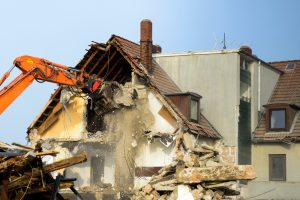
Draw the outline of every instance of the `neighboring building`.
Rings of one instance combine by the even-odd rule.
[[[283,72],[269,101],[264,106],[265,108],[260,121],[254,133],[253,142],[253,164],[256,169],[258,179],[248,184],[247,193],[247,197],[256,197],[250,199],[300,199],[300,176],[299,172],[300,162],[300,116],[300,60],[293,60],[291,61],[272,62],[271,65]]]
[[[218,133],[200,112],[200,95],[193,93],[183,93],[157,63],[152,60],[152,51],[156,51],[160,48],[152,45],[152,26],[150,21],[144,20],[141,24],[141,44],[139,45],[118,36],[113,35],[106,44],[94,43],[76,67],[76,69],[92,74],[105,80],[106,84],[102,85],[101,94],[97,101],[92,101],[72,87],[59,87],[51,97],[45,107],[29,127],[28,134],[29,140],[33,143],[41,141],[44,148],[57,150],[61,153],[54,160],[68,157],[82,151],[86,151],[88,155],[88,162],[69,168],[63,172],[68,177],[77,177],[76,185],[82,193],[84,193],[87,199],[112,199],[130,194],[133,188],[143,185],[162,167],[171,163],[175,155],[174,144],[177,136],[180,132],[190,139],[192,147],[204,142],[211,144],[222,136]],[[52,157],[47,162],[53,162]]]
[[[188,91],[197,93],[203,96],[200,107],[201,111],[218,131],[222,134],[225,143],[228,147],[229,154],[231,154],[231,162],[241,164],[251,164],[251,134],[256,127],[264,105],[267,103],[280,75],[282,72],[278,69],[263,61],[251,53],[253,52],[248,46],[243,46],[237,50],[229,50],[225,49],[220,51],[176,53],[170,54],[159,53],[153,56],[156,61],[168,74],[183,91]]]

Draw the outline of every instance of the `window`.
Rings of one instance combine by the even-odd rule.
[[[241,58],[240,61],[240,68],[247,71],[249,70],[249,61],[248,61],[245,59]]]
[[[287,64],[285,71],[286,69],[287,71],[290,70],[294,70],[296,66],[296,64],[294,63],[291,63]]]
[[[100,156],[95,156],[91,157],[91,185],[100,184],[101,184],[104,176],[104,157]]]
[[[269,154],[269,180],[272,181],[285,181],[286,179],[286,155],[284,154]]]
[[[285,130],[286,128],[286,110],[284,109],[271,109],[269,113],[270,118],[269,120],[269,124],[270,130]]]
[[[198,101],[194,99],[191,99],[190,113],[191,121],[198,122],[198,112],[199,108]]]

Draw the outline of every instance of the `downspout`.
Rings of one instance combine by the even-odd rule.
[[[261,61],[259,61],[258,64],[258,110],[260,113],[261,109],[261,105],[260,107],[261,101]]]

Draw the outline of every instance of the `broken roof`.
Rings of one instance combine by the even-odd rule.
[[[271,62],[270,64],[279,70],[283,72],[280,77],[270,99],[266,106],[275,105],[282,105],[284,104],[299,109],[300,101],[300,60],[290,60],[292,61],[287,61]],[[266,114],[264,113],[254,133],[254,141],[272,142],[281,141],[281,142],[296,141],[300,140],[300,117],[296,114],[294,121],[294,125],[291,128],[290,132],[270,133],[266,133]],[[287,69],[287,64],[294,64],[294,69]]]
[[[161,100],[168,104],[169,108],[166,108],[172,113],[178,116],[192,133],[205,137],[214,138],[221,138],[221,136],[212,126],[205,117],[201,113],[199,124],[188,121],[185,117],[167,97],[162,94],[171,93],[178,93],[182,91],[179,88],[159,65],[153,60],[153,70],[152,74],[148,74],[147,69],[140,63],[140,45],[116,35],[112,35],[106,44],[93,42],[82,60],[77,64],[75,68],[90,74],[95,74],[105,80],[116,81],[123,84],[131,79],[131,72],[134,72],[144,79],[147,84],[161,96]],[[32,123],[28,129],[38,128],[49,116],[52,112],[55,106],[59,103],[61,87],[59,87],[51,97],[49,101],[41,112]]]

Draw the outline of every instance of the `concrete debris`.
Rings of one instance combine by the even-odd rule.
[[[129,107],[134,105],[134,101],[137,97],[137,91],[132,88],[125,87],[121,86],[118,82],[113,81],[111,82],[106,81],[104,82],[103,82],[100,88],[93,92],[90,96],[92,100],[92,108],[98,115],[102,115],[109,112],[113,111],[113,110],[121,107],[122,106]]]
[[[50,199],[50,197],[55,198],[64,199],[58,192],[60,188],[69,188],[73,191],[75,191],[74,187],[73,179],[65,179],[61,174],[55,179],[51,176],[51,172],[84,162],[87,160],[86,154],[84,153],[46,165],[43,164],[42,159],[43,156],[55,156],[60,152],[52,151],[42,151],[40,144],[33,148],[22,145],[15,144],[17,148],[13,146],[5,146],[1,145],[0,149],[2,153],[0,157],[0,199],[4,200],[13,199]],[[15,156],[12,156],[12,152],[14,152]]]
[[[224,165],[220,162],[219,153],[220,145],[212,146],[205,144],[205,143],[198,147],[193,147],[191,140],[191,138],[184,134],[179,134],[176,140],[177,155],[175,160],[170,165],[166,166],[160,170],[158,175],[152,177],[147,185],[135,192],[133,199],[137,200],[146,199],[165,199],[178,200],[182,199],[201,200],[214,200],[225,199],[229,196],[236,196],[240,194],[240,189],[237,180],[253,180],[256,176],[252,166],[244,165]],[[152,195],[156,191],[156,196]]]

